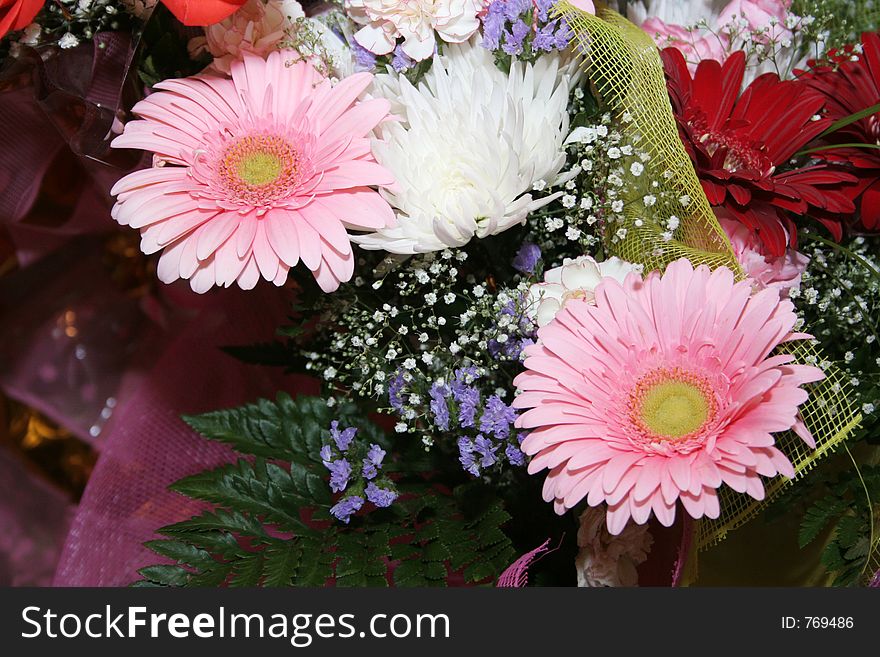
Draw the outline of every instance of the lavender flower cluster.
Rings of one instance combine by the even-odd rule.
[[[513,433],[513,426],[518,413],[496,393],[489,395],[485,402],[478,382],[483,374],[477,367],[468,366],[456,369],[450,381],[438,379],[429,388],[429,416],[435,427],[441,432],[468,433],[478,432],[475,436],[460,435],[457,442],[462,467],[473,476],[480,476],[482,468],[488,468],[500,462],[500,454],[504,455],[508,463],[514,466],[522,466],[525,462],[525,457],[519,446],[525,435]],[[407,411],[403,399],[413,396],[407,392],[408,378],[405,373],[399,373],[391,382],[389,396],[393,409],[402,415]]]
[[[338,421],[332,421],[330,431],[330,441],[323,446],[320,452],[321,460],[330,473],[330,488],[335,493],[347,493],[330,510],[331,514],[343,523],[348,523],[351,516],[361,509],[367,501],[380,508],[389,507],[399,495],[391,481],[384,477],[379,478],[386,452],[378,444],[363,445],[354,441],[358,430],[353,427],[340,429]]]
[[[509,55],[519,56],[524,54],[564,50],[574,36],[568,25],[563,19],[550,19],[550,10],[558,0],[495,0],[488,5],[483,24],[483,37],[482,46],[490,50],[500,50]]]
[[[366,71],[373,72],[377,67],[384,68],[379,64],[389,63],[394,70],[399,73],[407,71],[415,66],[417,62],[408,56],[403,50],[401,45],[396,46],[393,52],[387,56],[378,57],[373,53],[366,49],[352,38],[350,44],[354,58],[357,71]]]

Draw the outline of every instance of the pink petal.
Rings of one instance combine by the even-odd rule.
[[[266,234],[266,229],[264,220],[257,223],[257,229],[254,240],[253,249],[254,256],[261,274],[264,279],[271,281],[277,276],[280,263],[277,255],[270,246]]]
[[[278,209],[270,212],[265,219],[267,235],[270,244],[277,255],[288,267],[295,267],[299,260],[299,253],[298,232],[293,224],[300,218],[284,210]]]
[[[351,253],[351,245],[349,236],[342,224],[326,207],[319,198],[315,198],[311,203],[297,210],[301,217],[334,248],[341,253]]]
[[[630,518],[630,509],[628,501],[625,500],[617,505],[609,508],[606,517],[606,522],[609,533],[616,536],[622,532]]]
[[[241,218],[235,213],[226,213],[213,218],[206,226],[204,230],[199,237],[197,252],[197,256],[199,260],[205,260],[215,252],[235,231]]]
[[[618,487],[629,470],[645,456],[641,453],[633,452],[621,453],[608,461],[604,467],[603,484],[603,488],[606,493],[610,493]]]
[[[377,163],[364,160],[354,160],[343,162],[331,168],[325,170],[324,175],[317,188],[318,193],[323,192],[361,187],[367,185],[388,186],[394,184],[394,176],[386,169]]]
[[[679,497],[685,509],[692,518],[699,519],[704,515],[706,506],[704,497],[702,493],[696,496],[692,495],[686,492]]]

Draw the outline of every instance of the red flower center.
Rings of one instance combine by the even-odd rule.
[[[707,153],[715,159],[716,154],[723,159],[721,166],[726,170],[733,173],[745,170],[752,170],[758,172],[762,177],[772,175],[775,169],[775,165],[765,153],[765,149],[763,145],[750,139],[748,136],[737,130],[728,128],[710,129],[702,112],[691,111],[687,120],[689,125],[694,129],[696,138],[705,146]]]

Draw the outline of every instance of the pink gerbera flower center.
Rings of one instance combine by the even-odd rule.
[[[301,169],[301,159],[295,147],[282,137],[270,134],[258,134],[242,137],[232,142],[222,154],[218,169],[218,174],[230,195],[241,202],[258,205],[291,195],[300,181]]]
[[[699,374],[676,367],[655,369],[640,378],[629,393],[628,402],[629,416],[639,438],[646,443],[669,442],[681,443],[700,438],[716,417],[718,409],[715,392],[709,380]]]

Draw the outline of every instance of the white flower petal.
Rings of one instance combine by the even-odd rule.
[[[530,213],[549,202],[555,195],[533,198],[531,191],[537,180],[555,180],[565,162],[563,140],[568,131],[568,95],[573,81],[568,67],[561,67],[559,54],[542,55],[534,64],[515,63],[507,75],[497,68],[491,53],[473,42],[445,47],[443,56],[435,55],[432,66],[417,88],[395,72],[377,76],[372,93],[388,98],[400,122],[382,124],[381,137],[372,147],[377,160],[394,174],[398,187],[386,197],[397,212],[397,226],[353,238],[362,248],[409,254],[462,246],[475,237],[482,238],[526,222]]]

